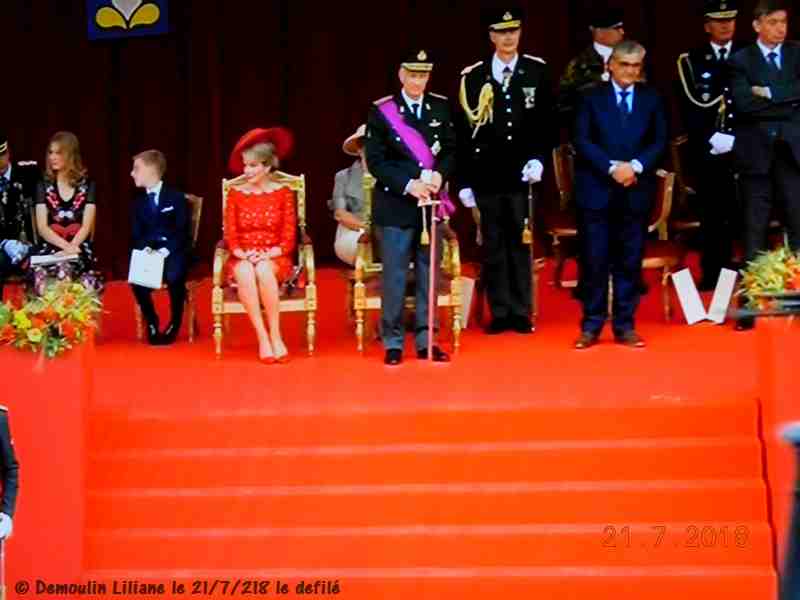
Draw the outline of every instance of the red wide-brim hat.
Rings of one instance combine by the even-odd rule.
[[[280,127],[273,128],[258,128],[251,130],[242,136],[236,144],[229,158],[229,168],[232,174],[239,175],[244,172],[244,165],[242,157],[242,153],[246,150],[260,143],[271,143],[275,148],[275,154],[281,162],[291,153],[294,143],[294,137],[290,130]]]

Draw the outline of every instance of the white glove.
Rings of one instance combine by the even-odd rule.
[[[736,136],[734,136],[717,132],[708,140],[712,147],[710,154],[717,155],[725,154],[732,151]]]
[[[6,539],[10,537],[12,533],[13,527],[13,523],[11,517],[4,513],[0,513],[0,539]]]
[[[533,159],[526,164],[522,171],[522,181],[526,183],[537,183],[541,181],[543,172],[543,165],[539,160]]]
[[[460,190],[459,194],[459,198],[463,205],[467,208],[474,208],[477,206],[474,194],[471,188],[465,188]]]
[[[165,258],[167,258],[169,256],[170,252],[167,248],[161,248],[156,251],[157,252],[163,256]]]

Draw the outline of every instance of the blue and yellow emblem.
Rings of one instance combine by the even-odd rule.
[[[89,34],[89,39],[104,39],[146,35],[154,35],[166,33],[168,29],[167,6],[168,0],[87,0],[87,7]]]

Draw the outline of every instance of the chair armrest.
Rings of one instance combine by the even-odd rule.
[[[309,237],[307,242],[304,242],[302,254],[303,266],[306,272],[306,279],[307,283],[315,284],[315,259],[313,247]]]
[[[213,285],[216,287],[222,287],[224,278],[224,267],[230,255],[230,254],[224,241],[220,241],[216,246],[213,263]]]

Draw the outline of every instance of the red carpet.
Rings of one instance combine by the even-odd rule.
[[[355,337],[344,316],[344,284],[334,270],[321,272],[318,353],[313,359],[303,355],[300,316],[285,318],[285,333],[294,361],[284,366],[258,364],[254,336],[244,317],[235,318],[222,361],[215,361],[210,331],[208,288],[200,297],[201,337],[197,342],[157,350],[134,342],[131,295],[122,283],[110,286],[98,361],[90,444],[87,569],[90,578],[164,582],[201,580],[229,581],[228,597],[237,579],[267,581],[272,595],[278,579],[295,595],[298,582],[337,582],[345,599],[537,598],[558,599],[774,598],[776,581],[759,437],[754,334],[735,334],[730,327],[681,325],[678,314],[672,324],[663,323],[657,282],[640,310],[639,329],[651,345],[645,350],[624,349],[608,342],[581,354],[570,348],[577,331],[578,307],[568,294],[543,283],[542,315],[536,335],[488,337],[471,327],[463,337],[463,349],[451,365],[432,365],[411,359],[398,369],[383,367],[380,343],[372,343],[363,359],[355,351]],[[211,596],[224,596],[220,582]]]

